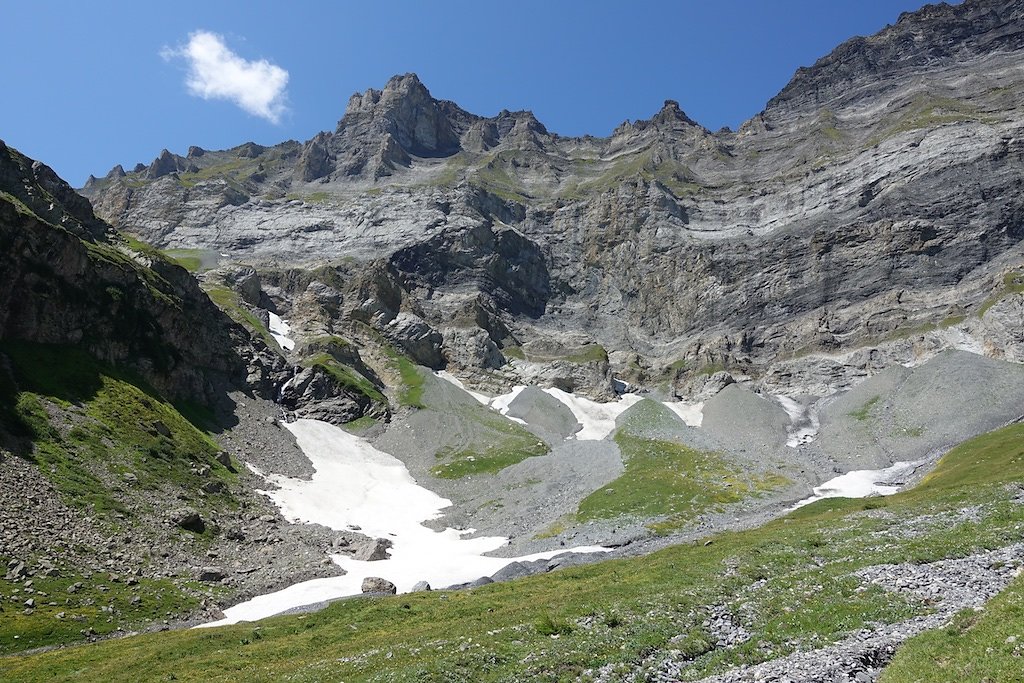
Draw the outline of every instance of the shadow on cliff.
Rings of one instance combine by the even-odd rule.
[[[74,347],[15,341],[0,342],[0,447],[26,459],[33,459],[33,441],[74,438],[74,434],[62,435],[51,426],[49,413],[41,403],[25,396],[33,394],[44,397],[51,403],[74,411],[83,407],[83,415],[74,419],[87,419],[89,406],[106,391],[108,404],[123,407],[123,414],[114,416],[125,423],[136,422],[153,431],[156,438],[167,428],[155,415],[176,413],[202,433],[219,433],[237,424],[232,403],[225,392],[213,407],[189,400],[169,401],[140,376],[132,371],[103,364],[86,351]],[[141,393],[121,402],[117,392],[122,392],[127,384]]]

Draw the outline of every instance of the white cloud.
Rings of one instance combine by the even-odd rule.
[[[289,75],[286,70],[265,60],[249,61],[237,55],[228,48],[222,36],[208,31],[197,31],[190,34],[188,43],[178,48],[165,48],[160,52],[164,59],[182,58],[187,61],[189,68],[186,83],[190,93],[204,99],[224,99],[232,102],[247,112],[277,124],[286,110],[285,99]]]

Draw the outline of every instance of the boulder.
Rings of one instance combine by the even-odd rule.
[[[397,587],[391,582],[379,577],[366,577],[363,581],[361,587],[362,594],[397,594]]]
[[[728,385],[735,383],[735,379],[727,371],[719,371],[709,375],[693,375],[676,384],[675,393],[680,396],[688,397],[693,401],[705,401],[715,396]]]
[[[414,592],[431,591],[431,587],[429,583],[425,581],[419,581],[412,587],[412,591]]]
[[[436,370],[445,367],[445,362],[441,350],[443,339],[442,335],[416,314],[401,312],[382,329],[386,337],[401,348],[416,362]]]
[[[543,572],[547,566],[539,566],[533,563],[525,563],[516,561],[509,564],[504,567],[490,577],[495,582],[502,582],[524,577]]]
[[[356,549],[353,557],[357,560],[362,561],[374,561],[385,560],[389,558],[387,551],[388,548],[392,547],[392,542],[387,539],[379,538],[370,540]]]
[[[190,507],[184,507],[170,511],[169,518],[173,524],[185,530],[201,533],[205,530],[205,523],[197,511]]]

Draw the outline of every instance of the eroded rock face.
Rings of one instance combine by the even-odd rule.
[[[10,199],[0,199],[0,242],[8,256],[0,283],[0,339],[80,346],[105,363],[130,367],[170,397],[204,401],[214,399],[222,389],[216,385],[243,379],[244,365],[239,349],[248,337],[217,309],[185,270],[156,256],[138,250],[116,237],[108,226],[94,216],[88,201],[75,193],[46,166],[30,160],[11,148],[0,145],[0,187]]]
[[[465,330],[410,350],[433,368],[445,362],[489,368],[499,359],[472,327],[482,330],[498,350],[534,337],[555,339],[580,331],[618,358],[640,358],[649,372],[686,365],[676,384],[691,387],[697,374],[712,365],[755,378],[774,372],[778,382],[796,382],[809,373],[801,358],[841,355],[862,346],[885,346],[910,331],[974,313],[1008,273],[1024,264],[1024,113],[1014,93],[1024,87],[1024,3],[970,0],[955,6],[928,6],[871,37],[852,39],[805,70],[738,131],[704,129],[670,99],[650,120],[625,122],[606,138],[553,136],[530,112],[506,112],[485,119],[433,98],[414,75],[395,76],[384,88],[354,95],[338,127],[304,144],[191,155],[187,161],[205,169],[246,167],[185,186],[169,174],[148,182],[142,172],[94,180],[86,190],[104,215],[160,246],[202,246],[253,263],[282,259],[316,265],[346,255],[364,275],[362,289],[347,293],[340,313],[383,327],[407,311],[434,331]],[[1015,312],[988,312],[984,348],[1006,355]],[[841,386],[853,371],[821,368],[835,376],[817,387]],[[469,315],[477,301],[489,302],[489,315]],[[904,353],[900,344],[881,353],[889,361]],[[934,335],[924,342],[950,345],[949,338]],[[787,368],[772,371],[773,363],[794,360]],[[243,185],[246,199],[226,192]],[[872,373],[871,360],[857,366]]]

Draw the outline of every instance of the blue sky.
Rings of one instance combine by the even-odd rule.
[[[644,1],[576,0],[292,2],[236,2],[225,0],[149,2],[9,1],[2,3],[4,79],[0,107],[0,139],[51,166],[74,185],[81,185],[89,174],[103,175],[115,164],[149,163],[164,147],[183,155],[190,144],[218,150],[251,140],[263,144],[307,139],[320,130],[333,130],[351,93],[382,85],[394,74],[416,71],[435,97],[453,100],[474,114],[493,115],[502,109],[530,109],[553,133],[606,135],[625,119],[650,118],[666,99],[676,99],[690,116],[712,130],[727,125],[733,128],[760,111],[802,65],[809,65],[849,37],[874,33],[906,11],[922,7],[922,0],[684,0]],[[191,90],[188,85],[191,64],[203,69]],[[208,40],[189,44],[198,31]]]

